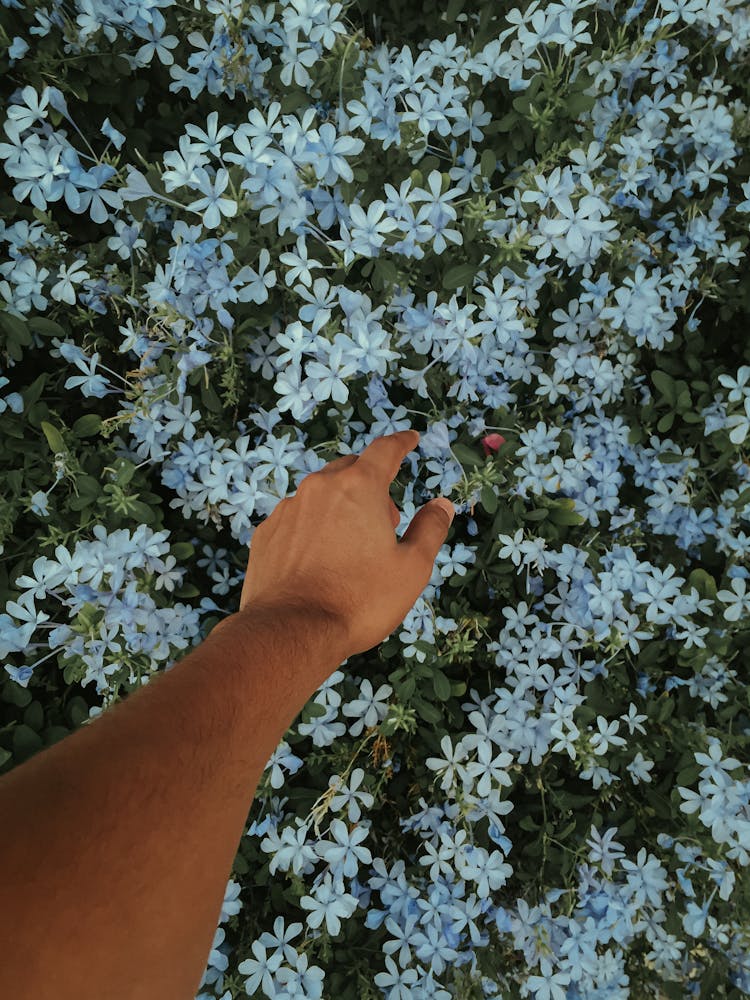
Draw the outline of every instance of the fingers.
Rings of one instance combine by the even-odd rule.
[[[299,485],[298,490],[313,476],[321,476],[337,470],[341,470],[356,464],[360,460],[361,455],[345,455],[337,458],[329,462],[319,470],[306,476]],[[390,518],[394,532],[398,527],[401,520],[401,515],[399,510],[389,493],[387,493],[389,518]],[[405,432],[410,434],[413,432]]]
[[[415,554],[418,561],[431,568],[436,560],[439,550],[446,540],[452,521],[445,509],[433,500],[425,505],[416,513],[404,534],[399,545],[407,552]]]
[[[359,456],[355,455],[344,455],[346,456],[341,456],[329,462],[319,470],[312,475],[320,475],[350,466],[357,462]]]
[[[420,439],[419,431],[411,429],[376,438],[357,456],[357,466],[363,468],[372,473],[374,478],[387,488],[397,475],[401,465],[408,454],[416,448]]]

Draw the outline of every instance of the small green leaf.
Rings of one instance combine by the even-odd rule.
[[[135,465],[131,461],[121,458],[111,465],[114,470],[116,482],[123,487],[128,485],[131,481],[135,473],[136,469]]]
[[[183,542],[172,543],[171,548],[171,553],[179,563],[192,558],[195,553],[194,546],[189,542]]]
[[[35,333],[46,336],[50,336],[65,337],[65,332],[61,325],[53,321],[46,317],[38,316],[29,316],[28,321],[30,329]]]
[[[43,747],[41,736],[30,727],[24,724],[19,724],[13,731],[13,735],[12,742],[14,755],[21,760],[26,760]]]
[[[412,706],[416,709],[417,714],[425,721],[430,724],[435,725],[442,721],[442,714],[436,706],[422,699],[417,699]]]
[[[145,503],[135,499],[131,504],[132,513],[134,517],[141,520],[145,524],[150,525],[154,523],[155,519],[154,511]]]
[[[29,330],[27,325],[24,321],[4,310],[0,310],[0,328],[4,328],[9,336],[21,343],[30,343]]]
[[[444,273],[442,285],[446,289],[471,288],[477,269],[476,265],[468,263],[464,263],[450,268]]]
[[[47,373],[42,373],[28,388],[23,391],[24,406],[27,409],[31,408],[39,399],[46,383]]]
[[[44,724],[44,712],[41,703],[34,699],[26,708],[23,717],[23,722],[36,732],[40,732]]]
[[[643,431],[641,427],[634,427],[630,429],[628,438],[628,442],[632,445],[641,443],[643,439]]]
[[[674,407],[677,399],[677,393],[674,381],[667,373],[657,370],[652,373],[652,380],[662,396]]]
[[[476,466],[482,464],[483,460],[475,451],[467,446],[460,443],[454,443],[451,447],[455,456],[462,465],[467,465]]]
[[[42,421],[41,426],[43,432],[47,440],[49,446],[53,453],[66,452],[66,448],[64,440],[60,432],[52,425],[46,421]]]
[[[554,507],[549,510],[548,516],[550,521],[554,524],[562,526],[580,525],[586,523],[586,518],[575,510],[567,509],[563,507]]]
[[[450,681],[440,670],[436,670],[433,674],[433,687],[437,698],[441,701],[447,701],[451,695]]]
[[[72,429],[75,435],[80,438],[89,437],[98,433],[102,423],[101,417],[94,413],[83,415],[74,422]]]
[[[697,590],[701,598],[715,599],[717,592],[717,586],[714,577],[706,571],[700,568],[694,570],[689,574],[688,583]]]
[[[685,382],[678,382],[676,386],[685,386],[685,388],[680,391],[676,399],[675,405],[678,412],[682,412],[692,408],[692,398]]]
[[[42,735],[46,746],[50,746],[69,735],[70,731],[66,728],[58,725],[59,726],[50,726],[45,729]]]
[[[401,682],[394,686],[400,701],[404,702],[408,702],[411,698],[416,688],[416,677],[413,675],[409,675]]]
[[[373,281],[380,289],[396,283],[398,279],[398,272],[396,266],[393,261],[386,258],[379,258],[375,263],[373,274]]]
[[[573,118],[577,118],[591,111],[596,103],[597,98],[579,92],[571,94],[567,101],[567,108],[569,115]]]
[[[674,422],[674,413],[669,413],[661,417],[657,424],[657,430],[661,433],[669,430],[672,426]]]
[[[531,511],[527,511],[522,514],[523,519],[534,522],[545,520],[548,516],[550,512],[547,508],[539,508]]]
[[[69,505],[72,510],[79,511],[94,505],[101,492],[100,482],[94,477],[86,474],[82,474],[77,477],[75,481],[78,495],[72,497],[69,501]]]
[[[490,149],[485,149],[481,155],[480,166],[481,174],[483,178],[490,179],[496,170],[497,158],[495,152]]]
[[[486,484],[482,487],[481,494],[481,503],[485,510],[490,514],[494,514],[498,507],[498,498],[492,486]]]
[[[659,709],[656,718],[658,722],[664,722],[673,714],[675,707],[675,703],[668,695],[659,699]]]
[[[222,403],[211,384],[207,385],[203,383],[201,391],[201,398],[203,403],[210,412],[220,415],[223,411]]]
[[[32,701],[32,693],[12,679],[8,679],[4,685],[2,691],[2,699],[5,703],[14,705],[21,708],[26,706]]]

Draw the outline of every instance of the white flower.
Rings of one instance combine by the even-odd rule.
[[[724,612],[725,619],[729,621],[738,621],[742,613],[750,610],[750,595],[746,593],[746,583],[744,579],[735,577],[731,581],[732,591],[726,590],[722,590],[717,593],[717,598],[725,604],[729,605]]]

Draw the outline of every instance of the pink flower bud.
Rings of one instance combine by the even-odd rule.
[[[480,439],[486,456],[497,451],[506,439],[501,435],[496,433],[492,433]]]

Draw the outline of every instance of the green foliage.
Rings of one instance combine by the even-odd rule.
[[[24,408],[1,413],[0,606],[18,597],[17,579],[61,545],[71,551],[99,524],[111,531],[143,524],[168,531],[172,556],[188,573],[174,594],[151,592],[162,603],[194,602],[210,593],[233,605],[238,594],[220,594],[199,559],[204,546],[226,547],[235,570],[242,571],[247,557],[208,500],[203,518],[177,510],[153,463],[128,455],[127,424],[135,415],[148,418],[152,398],[143,390],[144,369],[133,371],[119,349],[121,323],[132,314],[133,292],[163,260],[169,243],[147,198],[127,206],[150,237],[146,255],[111,276],[123,286],[105,317],[85,307],[51,304],[47,314],[22,320],[0,309],[0,357]],[[704,650],[661,635],[633,650],[612,630],[591,654],[607,664],[608,675],[581,685],[586,701],[577,711],[579,767],[559,753],[511,770],[509,833],[514,843],[512,887],[496,895],[540,900],[550,884],[564,888],[570,913],[591,825],[616,826],[632,857],[643,844],[655,851],[658,832],[689,833],[707,855],[718,848],[697,821],[678,827],[680,784],[695,788],[700,772],[692,751],[704,748],[705,735],[718,735],[727,751],[747,760],[750,704],[746,687],[750,637],[742,625],[732,634],[709,634]],[[467,571],[444,581],[444,604],[433,613],[455,618],[457,630],[412,643],[418,655],[407,659],[396,635],[356,662],[374,686],[392,685],[386,717],[356,740],[345,738],[319,752],[295,730],[286,736],[306,765],[276,790],[264,774],[250,819],[260,818],[282,792],[301,816],[325,794],[329,775],[359,765],[374,796],[372,850],[393,861],[402,855],[401,820],[428,789],[441,798],[424,758],[440,752],[440,738],[465,728],[468,696],[503,687],[503,670],[483,648],[501,629],[499,608],[533,601],[528,574],[497,558],[497,535],[518,530],[557,549],[568,543],[582,548],[595,568],[602,552],[594,530],[551,480],[542,495],[517,496],[513,474],[520,433],[539,419],[562,424],[564,408],[532,400],[519,412],[500,409],[492,416],[509,440],[489,457],[463,425],[450,450],[463,475],[453,496],[468,508],[478,533],[470,537],[457,522],[452,534],[477,554]],[[609,39],[601,12],[587,24],[594,38],[585,60],[550,59],[520,93],[495,80],[482,94],[494,117],[476,148],[483,188],[468,195],[458,223],[464,240],[460,252],[407,260],[386,255],[345,265],[340,252],[320,250],[329,282],[367,289],[375,303],[411,286],[477,302],[473,281],[482,266],[492,276],[506,266],[521,274],[536,254],[529,232],[490,239],[482,223],[507,219],[504,201],[570,160],[569,153],[593,139],[593,63],[607,54],[636,59],[639,49],[625,31]],[[673,343],[639,354],[642,377],[625,387],[622,410],[631,444],[649,444],[652,435],[672,435],[658,459],[671,471],[693,455],[701,466],[691,501],[694,510],[716,506],[718,493],[730,483],[736,452],[707,441],[701,411],[714,401],[718,375],[748,361],[749,277],[729,280],[719,262],[701,278],[702,330],[690,330],[681,315]],[[40,88],[53,79],[75,107],[76,122],[95,134],[105,114],[129,138],[125,160],[137,162],[162,204],[181,205],[164,187],[160,162],[190,121],[202,122],[213,109],[226,116],[227,98],[204,92],[196,103],[170,89],[170,74],[158,60],[136,72],[129,64],[133,42],[120,37],[110,51],[70,53],[42,38],[27,82]],[[350,30],[313,68],[319,103],[343,104],[360,94],[365,71],[361,53],[382,42],[412,48],[415,60],[426,36],[442,40],[456,32],[477,50],[505,27],[506,8],[488,3],[361,0],[346,9]],[[214,324],[215,352],[212,364],[188,375],[190,397],[201,415],[200,432],[230,439],[238,421],[273,394],[247,362],[269,324],[292,313],[290,293],[281,280],[265,304],[235,303],[232,336]],[[7,679],[0,692],[0,774],[83,725],[100,697],[81,684],[86,672],[81,656],[59,654],[40,663],[29,689]],[[229,935],[244,956],[276,911],[296,918],[308,884],[300,877],[272,877],[257,838],[243,838],[233,868],[247,888],[245,909]],[[618,792],[581,779],[581,761],[594,762],[590,735],[598,714],[611,720],[631,699],[648,718],[648,755],[656,761],[653,785],[631,788],[625,767],[641,743],[638,735],[611,758],[623,781]],[[451,145],[437,143],[412,162],[424,139],[415,123],[401,123],[402,145],[385,158],[368,153],[354,164],[354,181],[340,184],[343,200],[379,195],[397,171],[421,187],[432,170],[440,170],[444,189],[450,186]],[[305,937],[301,950],[328,966],[326,990],[341,1000],[373,996],[371,959],[387,937],[351,920],[338,939]],[[84,398],[63,388],[69,370],[51,354],[52,338],[69,339],[97,352],[122,381],[124,400]],[[688,585],[711,601],[727,583],[728,560],[711,545],[703,546],[695,569],[667,535],[656,541],[636,522],[629,539],[634,549],[685,569]],[[49,234],[69,233],[69,246],[104,261],[102,227],[57,205],[54,212],[21,206],[2,190],[0,213],[42,224]],[[245,199],[231,224],[237,260],[254,263],[265,246],[275,261],[297,238],[256,221]],[[555,348],[553,313],[578,292],[573,275],[551,273],[536,314],[523,313],[540,357]],[[621,238],[603,262],[615,281],[630,274],[647,249],[661,262],[667,239],[644,248],[639,213],[624,209]],[[725,702],[713,705],[689,691],[687,684],[713,656],[738,668]],[[299,437],[328,459],[343,436],[341,407],[319,410]],[[480,954],[480,972],[511,980],[507,997],[519,997],[525,957],[506,945]],[[726,958],[695,949],[701,998],[728,991]],[[632,996],[684,996],[684,983],[654,983],[649,964],[637,953],[631,964]],[[266,80],[285,113],[304,113],[311,96],[299,85],[284,86],[275,67]],[[175,348],[177,309],[165,302],[148,318],[155,345]],[[105,615],[85,601],[69,623],[74,635],[92,640]],[[145,659],[126,657],[111,687],[132,690],[151,669]],[[745,870],[730,903],[715,901],[720,918],[750,912],[750,890]],[[748,79],[733,65],[721,65],[721,78],[736,103],[748,102]],[[445,374],[435,367],[424,375],[433,420],[446,398]],[[483,996],[469,971],[455,966],[446,975],[457,997]],[[176,398],[174,361],[168,350],[148,368],[165,376],[163,392]],[[225,83],[248,81],[248,62],[242,49],[224,68]],[[372,419],[361,388],[351,395],[352,421]],[[298,720],[306,725],[326,714],[324,705],[310,701]],[[48,496],[49,516],[34,514],[30,498],[40,490]],[[233,997],[244,995],[243,977],[230,975],[223,984]],[[633,482],[623,484],[623,501],[637,504],[641,495]],[[398,386],[393,398],[411,409],[416,395]],[[639,675],[652,682],[659,693],[636,694]],[[205,29],[203,10],[188,11],[194,31]],[[53,266],[60,252],[46,246],[38,262]],[[275,431],[301,430],[287,413]],[[738,511],[750,502],[748,487],[732,502]],[[679,28],[686,45],[710,44]],[[19,82],[9,72],[3,86],[6,98]],[[737,140],[750,136],[738,109]],[[735,193],[743,176],[740,163],[730,179]],[[243,38],[232,20],[226,29],[239,45]],[[569,460],[573,449],[563,439],[558,456]],[[63,116],[50,109],[52,126],[65,127]],[[662,691],[669,677],[684,682],[671,692]],[[237,190],[243,174],[232,166],[230,180]],[[347,677],[346,697],[355,698],[359,689]],[[602,356],[613,331],[603,324]],[[670,933],[683,934],[674,912]],[[714,71],[709,56],[699,75]],[[322,333],[333,340],[333,322]]]

